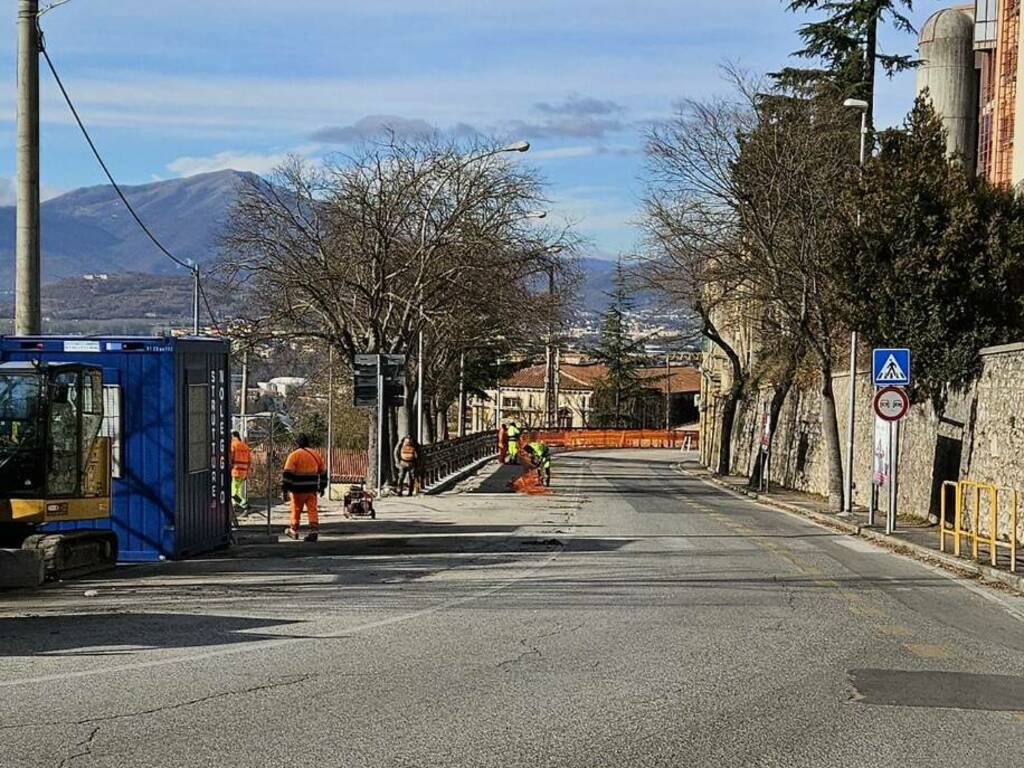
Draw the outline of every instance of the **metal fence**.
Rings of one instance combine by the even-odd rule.
[[[484,432],[421,447],[421,484],[425,487],[429,487],[446,477],[479,461],[497,454],[497,435],[493,432]]]
[[[424,446],[421,451],[421,484],[426,487],[480,460],[497,454],[497,439],[493,432],[476,434]],[[364,482],[368,471],[368,457],[365,451],[334,449],[331,459],[331,481],[338,484]],[[267,451],[261,447],[253,447],[249,486],[259,494],[265,488],[267,467]],[[287,447],[275,449],[271,465],[271,485],[279,485],[280,465],[287,454]]]
[[[330,464],[331,470],[331,482],[336,483],[355,483],[364,481],[368,470],[368,460],[366,451],[334,449]],[[251,449],[250,487],[261,490],[265,487],[267,467],[267,448],[257,446]],[[271,462],[271,482],[279,485],[284,460],[293,446],[276,446]],[[319,453],[323,454],[322,449],[316,449]]]
[[[996,567],[1000,560],[1000,550],[1006,550],[1006,560],[1011,572],[1016,572],[1021,541],[1018,492],[1014,489],[966,479],[958,482],[949,481],[943,482],[939,523],[940,551],[946,552],[948,538],[952,538],[953,552],[956,556],[961,556],[965,538],[970,544],[970,554],[972,559],[980,562],[985,553],[991,565]],[[953,501],[952,516],[947,506],[951,494]]]

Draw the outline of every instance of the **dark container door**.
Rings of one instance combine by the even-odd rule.
[[[178,456],[179,478],[176,523],[176,556],[181,557],[227,545],[230,533],[227,475],[227,456],[229,436],[229,416],[227,406],[227,355],[221,346],[200,342],[179,341],[179,437]]]

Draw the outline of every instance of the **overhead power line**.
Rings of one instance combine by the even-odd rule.
[[[54,66],[43,42],[42,34],[40,31],[40,50],[68,106],[93,154],[113,188],[140,228],[162,253],[179,266],[192,270],[197,267],[174,256],[156,237],[141,219],[114,178],[92,139]]]
[[[198,277],[199,269],[198,265],[181,259],[173,254],[154,234],[142,220],[113,176],[90,135],[58,73],[45,45],[42,30],[39,30],[40,51],[64,99],[91,151],[117,195],[141,230],[163,255],[179,266],[189,270]],[[206,308],[211,322],[220,334],[221,331],[201,283],[197,278],[196,284],[199,294]],[[52,8],[64,3],[55,3]]]

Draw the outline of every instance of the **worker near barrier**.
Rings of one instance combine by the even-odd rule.
[[[394,452],[395,463],[399,471],[397,496],[402,496],[407,482],[410,497],[414,494],[420,459],[420,449],[415,440],[407,434],[399,443]]]
[[[232,431],[230,451],[231,463],[231,489],[232,501],[239,510],[244,513],[248,512],[249,507],[247,499],[247,480],[250,474],[251,462],[251,450],[238,431]]]
[[[506,463],[518,464],[519,458],[519,443],[521,435],[521,430],[518,426],[515,421],[511,421],[507,427],[508,445]]]
[[[508,451],[508,441],[509,443],[507,426],[504,423],[499,426],[497,438],[499,457],[499,461],[502,465],[506,462]]]
[[[551,459],[549,447],[543,441],[534,441],[525,446],[524,451],[532,467],[536,469],[539,481],[545,486],[550,486],[551,474]]]
[[[282,487],[285,492],[290,494],[290,525],[284,534],[295,541],[299,538],[302,513],[305,509],[308,518],[309,530],[304,540],[310,542],[318,541],[319,532],[318,496],[322,496],[326,489],[328,481],[325,462],[319,453],[311,449],[309,436],[301,433],[296,436],[296,449],[291,452],[285,462],[282,479]]]

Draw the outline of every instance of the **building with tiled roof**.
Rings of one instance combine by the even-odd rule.
[[[521,369],[504,379],[498,388],[487,390],[484,398],[470,397],[471,423],[474,432],[494,428],[497,415],[495,405],[501,397],[501,421],[514,420],[522,426],[533,427],[544,426],[546,416],[545,399],[546,366],[542,364]],[[598,384],[607,374],[607,367],[599,363],[564,363],[559,366],[558,397],[558,423],[560,428],[579,428],[588,426],[593,407],[592,400]],[[649,382],[648,389],[664,394],[671,407],[671,426],[680,426],[697,422],[696,400],[700,390],[701,375],[696,368],[683,366],[640,368],[638,375]],[[657,415],[651,413],[653,423],[646,426],[658,426],[664,423],[664,408]]]

